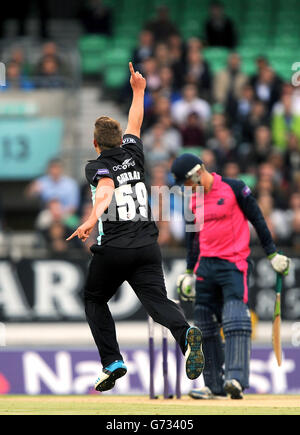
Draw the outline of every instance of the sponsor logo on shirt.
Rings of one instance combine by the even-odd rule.
[[[225,200],[223,199],[225,198],[220,198],[217,203],[217,205],[224,205]]]
[[[124,138],[122,143],[124,144],[135,143],[136,143],[136,140],[132,138]]]
[[[132,158],[131,158],[124,160],[122,164],[114,166],[113,169],[115,171],[122,170],[126,170],[128,168],[135,166],[135,161],[132,161]]]
[[[244,197],[246,197],[250,195],[251,193],[251,189],[247,186],[246,186],[242,189],[242,193]]]
[[[97,177],[98,176],[107,175],[109,174],[109,170],[107,169],[98,169],[94,177],[93,178],[94,181]]]

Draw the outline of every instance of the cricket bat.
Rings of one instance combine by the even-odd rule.
[[[277,360],[278,366],[281,366],[282,359],[281,336],[280,330],[281,328],[281,297],[282,285],[283,275],[277,272],[276,285],[276,296],[274,312],[273,318],[272,333],[272,343],[274,352]]]

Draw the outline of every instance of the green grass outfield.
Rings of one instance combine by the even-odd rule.
[[[155,400],[150,400],[145,396],[118,396],[102,395],[71,396],[18,396],[6,395],[0,396],[0,415],[300,415],[300,396],[292,395],[246,395],[244,400],[232,401],[234,400],[195,400],[185,396],[181,400],[173,399],[165,400],[161,399]]]

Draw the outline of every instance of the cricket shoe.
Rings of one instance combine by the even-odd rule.
[[[241,385],[237,380],[233,379],[231,380],[229,380],[225,381],[224,385],[224,389],[227,394],[230,395],[231,399],[240,400],[238,399],[243,399],[243,389]]]
[[[117,360],[108,366],[104,368],[103,369],[101,374],[97,379],[94,387],[96,391],[100,391],[101,392],[109,390],[113,388],[115,384],[115,381],[123,376],[127,373],[127,368],[122,360]]]
[[[203,387],[199,389],[194,389],[189,392],[189,396],[194,399],[207,400],[224,399],[222,400],[227,399],[227,395],[225,393],[223,394],[215,394],[207,387]]]
[[[190,327],[186,333],[186,350],[185,354],[186,362],[186,373],[188,378],[192,380],[198,378],[203,371],[205,363],[204,355],[202,349],[202,335],[200,331],[197,327]]]

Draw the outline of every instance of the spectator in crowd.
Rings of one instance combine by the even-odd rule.
[[[144,61],[149,58],[153,57],[154,47],[154,40],[152,32],[148,30],[142,30],[139,35],[139,44],[134,50],[132,56],[132,61],[134,65],[136,70],[142,71],[142,66]]]
[[[147,81],[147,86],[146,91],[151,93],[154,90],[160,89],[159,88],[161,84],[158,67],[156,59],[153,57],[149,57],[144,60],[142,64],[142,72]]]
[[[211,112],[210,105],[205,100],[198,97],[198,92],[197,87],[193,84],[188,84],[183,87],[182,94],[182,99],[174,103],[171,108],[172,117],[174,121],[178,126],[182,126],[186,121],[189,114],[193,112],[198,114],[198,115],[202,120],[205,126],[209,121],[211,116]]]
[[[6,66],[6,86],[0,86],[0,91],[17,90],[29,91],[34,89],[34,83],[26,77],[22,75],[21,68],[20,64],[15,61],[10,61]]]
[[[177,28],[170,18],[169,13],[169,7],[163,5],[158,6],[156,16],[145,24],[144,28],[151,31],[153,34],[156,42],[164,42],[166,43],[169,37],[174,34],[178,34],[179,32]]]
[[[49,162],[46,174],[33,181],[26,190],[27,197],[39,197],[44,207],[50,200],[55,199],[59,201],[63,215],[71,215],[75,214],[79,206],[79,189],[76,181],[64,174],[64,169],[61,160],[57,159],[54,159]]]
[[[202,121],[197,112],[191,112],[187,117],[186,122],[182,125],[180,129],[183,141],[183,146],[188,147],[205,147],[205,134],[204,127]]]
[[[300,171],[300,141],[298,137],[293,133],[289,133],[291,134],[288,134],[287,142],[287,146],[284,154],[285,164],[285,175],[286,179],[290,182],[292,182],[294,172]]]
[[[246,157],[247,161],[255,164],[256,165],[267,162],[272,152],[273,147],[272,140],[272,135],[269,127],[265,125],[261,125],[256,128],[254,132],[254,140],[253,144],[249,144],[251,148],[250,147],[249,153]]]
[[[239,164],[235,161],[229,161],[224,164],[223,174],[222,174],[225,178],[229,178],[236,179],[238,178],[241,172],[241,170]]]
[[[201,156],[201,159],[205,165],[206,169],[210,172],[217,172],[218,168],[217,167],[216,157],[214,152],[211,150],[207,148],[204,148],[202,152],[200,158]]]
[[[170,216],[170,209],[166,201],[163,201],[162,195],[156,195],[150,197],[151,208],[153,217],[159,230],[159,235],[158,242],[161,246],[165,246],[169,245],[171,241],[171,237],[170,224],[166,217]],[[168,165],[166,161],[165,164],[157,162],[157,164],[152,168],[151,175],[151,184],[152,188],[154,187],[161,188],[167,185],[167,169]],[[164,207],[168,207],[167,209]]]
[[[300,252],[300,211],[297,211],[294,216],[292,222],[292,233],[291,238],[292,246],[298,255]]]
[[[11,51],[9,55],[8,62],[5,63],[15,62],[18,64],[22,75],[27,76],[31,73],[31,66],[29,62],[25,53],[25,50],[20,46],[15,46]]]
[[[176,154],[179,150],[178,143],[172,141],[173,135],[169,136],[166,126],[161,122],[157,122],[143,137],[143,141],[147,157],[146,159],[149,166],[151,167],[156,165],[162,162],[167,163],[167,162],[172,154]]]
[[[75,216],[66,215],[59,200],[53,198],[47,202],[44,209],[39,214],[36,220],[35,226],[38,232],[40,232],[46,243],[47,248],[54,252],[64,252],[67,248],[66,240],[67,235],[77,227],[78,223],[78,218]],[[75,241],[71,247],[76,248],[80,247],[79,243]]]
[[[228,160],[234,161],[238,161],[237,150],[237,144],[235,139],[232,134],[232,131],[227,127],[219,127],[215,129],[215,135],[207,141],[207,146],[215,153],[218,167],[218,172],[221,172],[224,165]]]
[[[293,105],[293,96],[291,92],[283,92],[281,96],[280,101],[275,104],[272,113],[271,121],[272,131],[274,143],[278,148],[284,150],[287,146],[288,136],[290,132],[295,134],[299,140],[300,138],[300,112],[298,108]]]
[[[174,76],[173,72],[171,68],[167,66],[165,66],[160,69],[159,73],[160,85],[159,89],[160,93],[160,95],[167,97],[170,101],[171,105],[180,99],[181,99],[181,95],[179,91],[177,91],[175,84]]]
[[[143,131],[145,131],[150,128],[156,123],[159,122],[162,116],[170,116],[171,112],[171,104],[169,99],[159,93],[152,93],[152,103],[147,109],[144,116]],[[173,119],[172,117],[172,121],[174,121]]]
[[[254,139],[254,134],[257,128],[262,125],[269,126],[269,118],[266,106],[263,102],[255,98],[250,108],[250,111],[246,117],[241,116],[236,118],[235,123],[235,127],[239,130],[240,136],[242,141],[247,142],[252,142]]]
[[[235,47],[237,42],[236,33],[235,27],[233,22],[230,18],[225,15],[223,4],[219,2],[213,2],[210,8],[210,15],[208,19],[205,24],[205,38],[208,45],[211,46],[226,47],[231,49]]]
[[[44,58],[42,63],[39,77],[37,79],[37,87],[39,88],[56,89],[60,89],[65,87],[66,81],[64,77],[60,74],[59,65],[54,57],[48,56]]]
[[[257,77],[253,80],[252,85],[253,86],[256,98],[257,98],[265,103],[269,113],[270,113],[272,109],[274,104],[279,100],[281,92],[282,81],[276,75],[274,71],[271,67],[267,66],[262,68],[258,73]]]
[[[185,68],[186,56],[186,50],[184,42],[179,34],[172,34],[168,39],[167,45],[168,47],[168,55],[170,66],[172,69],[174,77],[174,86],[179,90],[183,85],[183,80]]]
[[[154,54],[155,58],[159,69],[165,66],[171,67],[172,63],[169,50],[167,43],[161,42],[160,42],[155,45]]]
[[[112,33],[112,11],[108,6],[103,4],[102,0],[85,0],[82,5],[80,9],[78,14],[84,28],[84,31],[89,34],[102,34],[110,36]]]
[[[67,65],[59,51],[57,44],[53,41],[48,41],[42,45],[42,52],[34,71],[35,75],[39,76],[44,74],[44,63],[49,59],[53,59],[57,66],[57,73],[61,76],[65,75],[69,75],[70,73],[69,69]]]
[[[236,53],[232,53],[228,56],[227,67],[215,75],[214,82],[214,98],[216,102],[224,104],[231,108],[237,100],[241,99],[243,92],[244,88],[248,81],[248,77],[243,73],[241,71],[241,61],[240,56]]]
[[[197,87],[199,95],[206,100],[210,100],[211,98],[212,76],[209,65],[203,57],[202,51],[197,50],[192,49],[187,52],[187,55],[184,81],[188,84],[193,84]]]
[[[261,210],[271,234],[274,241],[277,241],[276,225],[274,217],[274,201],[271,195],[267,193],[262,193],[257,197],[257,202]],[[250,223],[250,231],[251,239],[252,243],[259,244],[258,236],[257,235],[252,225]]]

